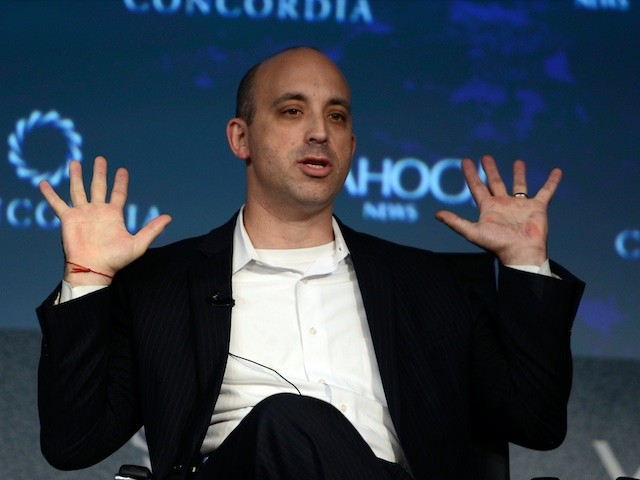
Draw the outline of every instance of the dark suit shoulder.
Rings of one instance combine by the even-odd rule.
[[[117,278],[122,281],[139,283],[146,279],[151,280],[165,274],[168,270],[174,273],[178,270],[181,270],[198,255],[198,246],[203,236],[184,239],[161,247],[155,247],[150,249],[141,257],[118,273]]]
[[[235,227],[236,215],[231,220],[203,235],[182,239],[164,246],[151,248],[140,258],[117,274],[124,280],[138,282],[153,282],[168,275],[172,277],[184,271],[196,262],[201,262],[210,257],[221,254],[230,262],[234,227]]]
[[[198,247],[207,235],[198,236],[182,239],[163,246],[150,248],[136,263],[148,265],[157,262],[178,262],[192,256],[197,253]]]
[[[368,234],[356,231],[345,225],[340,223],[341,230],[352,253],[359,257],[369,257],[377,262],[400,266],[406,264],[412,265],[415,269],[426,266],[431,269],[441,269],[452,270],[456,277],[479,270],[493,269],[495,258],[492,254],[485,252],[466,253],[442,252],[436,252],[429,250],[397,243]]]
[[[377,255],[390,253],[399,258],[407,257],[411,258],[416,256],[428,258],[430,259],[437,255],[432,251],[415,247],[404,245],[388,240],[369,234],[357,231],[341,223],[340,228],[349,248],[363,253],[369,255]]]

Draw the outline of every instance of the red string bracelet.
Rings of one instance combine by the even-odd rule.
[[[70,272],[71,273],[92,273],[96,274],[112,279],[113,277],[104,273],[98,272],[91,269],[75,263],[69,261],[65,261],[65,263],[73,266],[73,267]]]

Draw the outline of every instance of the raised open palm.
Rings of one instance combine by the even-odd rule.
[[[487,185],[482,184],[472,160],[463,160],[462,171],[474,199],[478,205],[479,215],[477,222],[472,222],[448,211],[441,211],[436,214],[436,218],[473,243],[494,253],[504,265],[541,265],[547,258],[548,219],[547,214],[548,206],[561,180],[562,172],[558,169],[553,169],[542,188],[532,197],[528,197],[525,162],[518,160],[513,163],[513,181],[512,194],[509,193],[499,173],[494,159],[488,155],[482,158],[482,165],[487,175]]]
[[[116,172],[109,200],[107,202],[107,160],[103,157],[97,157],[94,162],[93,175],[90,188],[90,198],[87,197],[83,184],[81,163],[74,161],[69,166],[71,207],[61,199],[48,182],[40,182],[40,191],[61,222],[63,247],[66,261],[65,280],[73,286],[103,284],[109,283],[112,276],[119,270],[141,256],[155,239],[171,221],[171,217],[165,214],[155,218],[134,235],[128,232],[125,225],[123,211],[127,199],[129,175],[126,169],[120,167]]]

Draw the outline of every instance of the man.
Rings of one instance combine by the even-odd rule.
[[[44,182],[41,191],[61,221],[66,264],[63,283],[38,309],[44,336],[39,378],[42,450],[49,461],[59,468],[82,468],[107,457],[144,424],[155,478],[241,478],[406,479],[475,478],[471,450],[476,420],[482,418],[495,436],[534,448],[555,448],[564,438],[571,377],[569,330],[583,287],[570,273],[547,260],[547,208],[562,175],[556,168],[534,198],[528,198],[524,162],[514,163],[513,196],[509,194],[490,156],[483,159],[489,187],[483,186],[471,161],[463,161],[463,173],[479,208],[480,218],[475,224],[448,212],[438,212],[437,218],[474,243],[494,253],[500,261],[500,282],[493,319],[483,302],[469,300],[440,256],[356,233],[333,218],[333,202],[347,176],[355,145],[351,121],[349,88],[339,69],[325,56],[311,48],[293,48],[277,54],[250,70],[240,83],[236,116],[226,125],[230,150],[246,164],[247,194],[245,207],[229,223],[201,237],[146,251],[153,240],[171,220],[167,215],[158,216],[133,237],[126,231],[121,213],[127,196],[127,171],[118,169],[108,204],[105,159],[95,159],[90,202],[85,195],[79,163],[70,164],[71,208]]]

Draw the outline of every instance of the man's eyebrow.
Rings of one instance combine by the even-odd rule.
[[[337,98],[333,98],[329,101],[329,105],[336,105],[341,106],[346,109],[349,114],[351,111],[351,104],[347,99],[339,97],[335,97]]]
[[[286,102],[290,100],[306,101],[308,97],[301,93],[295,92],[286,92],[275,99],[271,106],[277,107]]]
[[[293,100],[303,101],[303,102],[308,100],[308,96],[302,93],[298,92],[286,92],[278,97],[272,104],[273,107],[276,108],[288,101]],[[341,97],[333,97],[328,102],[329,105],[336,105],[341,106],[346,109],[350,114],[351,110],[351,106],[350,102],[346,99]]]

